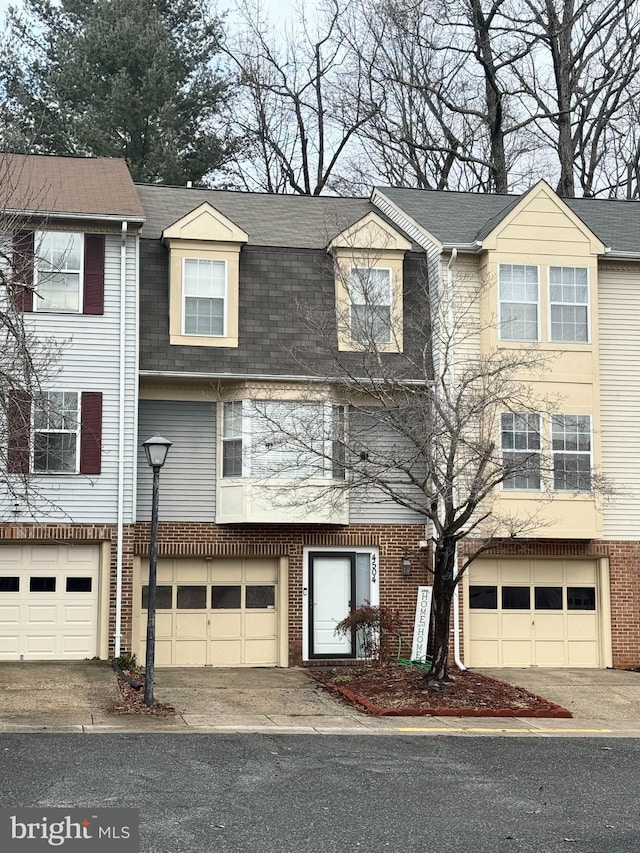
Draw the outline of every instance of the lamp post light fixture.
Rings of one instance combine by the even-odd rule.
[[[153,693],[154,683],[155,639],[157,573],[158,504],[159,500],[159,472],[165,463],[168,452],[173,443],[160,436],[154,436],[143,443],[147,461],[153,472],[152,508],[151,519],[147,608],[146,654],[145,673],[144,703],[149,707],[153,705],[154,699]]]

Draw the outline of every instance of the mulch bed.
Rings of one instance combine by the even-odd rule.
[[[125,669],[123,673],[132,680],[142,685],[140,689],[134,688],[119,676],[117,672],[115,673],[122,700],[111,709],[112,713],[118,715],[147,715],[167,717],[176,715],[177,711],[171,706],[154,701],[153,705],[149,707],[144,703],[144,674]]]
[[[314,670],[309,673],[317,682],[333,693],[377,716],[460,716],[572,718],[568,710],[526,690],[471,671],[451,673],[451,682],[443,684],[428,682],[422,669],[394,664],[351,667],[338,667],[328,670]]]

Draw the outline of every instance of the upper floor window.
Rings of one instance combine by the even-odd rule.
[[[227,269],[226,261],[190,258],[185,258],[183,274],[183,297],[184,303],[183,312],[184,334],[202,336],[224,336],[226,324],[225,320]]]
[[[591,489],[592,481],[591,434],[591,417],[587,415],[553,415],[552,420],[552,438],[554,489],[564,491],[587,491]]]
[[[550,332],[551,342],[589,342],[589,291],[588,272],[587,268],[561,267],[549,267]]]
[[[541,485],[541,456],[540,415],[533,413],[504,413],[501,417],[501,433],[503,464],[508,475],[503,482],[503,489],[517,490],[521,489],[532,490],[539,490]]]
[[[350,333],[352,341],[363,344],[390,343],[392,334],[392,270],[387,268],[351,267],[349,279],[350,313]]]
[[[539,341],[539,288],[538,267],[534,266],[510,264],[499,264],[499,324],[501,340],[522,341]]]
[[[63,392],[52,391],[44,393],[34,406],[33,423],[33,471],[40,473],[74,473],[78,470],[79,396],[77,392]]]
[[[81,312],[82,305],[83,235],[77,233],[57,232],[37,232],[35,244],[35,279],[36,297],[34,301],[34,310],[39,311],[68,312]]]
[[[222,423],[222,474],[223,478],[238,477],[280,477],[284,478],[325,477],[344,478],[344,469],[340,462],[342,457],[344,420],[342,407],[320,402],[245,400],[224,403]]]

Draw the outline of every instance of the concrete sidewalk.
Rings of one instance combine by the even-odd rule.
[[[174,706],[179,713],[172,717],[113,715],[109,710],[120,699],[114,672],[107,663],[93,661],[66,663],[0,663],[0,732],[173,733],[226,733],[373,734],[564,737],[569,736],[640,737],[640,674],[609,671],[548,671],[546,689],[537,689],[528,670],[489,672],[570,707],[580,699],[580,708],[587,712],[573,719],[446,717],[373,717],[335,699],[318,686],[304,671],[293,669],[190,669],[157,671],[155,695],[159,701]],[[627,695],[626,710],[636,716],[615,715],[603,701],[608,693],[620,711],[616,697]],[[570,703],[560,701],[554,691],[574,689],[573,695],[563,694]],[[591,689],[595,698],[591,704],[586,700]],[[536,672],[536,679],[545,679],[543,671]]]

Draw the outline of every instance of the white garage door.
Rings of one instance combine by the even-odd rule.
[[[0,545],[0,660],[66,660],[92,658],[97,655],[99,572],[99,549],[94,546],[72,545],[33,545]]]
[[[278,580],[279,561],[275,559],[176,559],[158,560],[156,615],[156,650],[155,661],[157,666],[278,666],[279,633]],[[146,643],[146,621],[148,565],[142,565],[137,604],[141,609],[138,636],[139,661],[144,663]]]
[[[469,570],[466,600],[467,665],[479,667],[601,667],[601,611],[598,581],[598,562],[590,560],[479,559]]]

